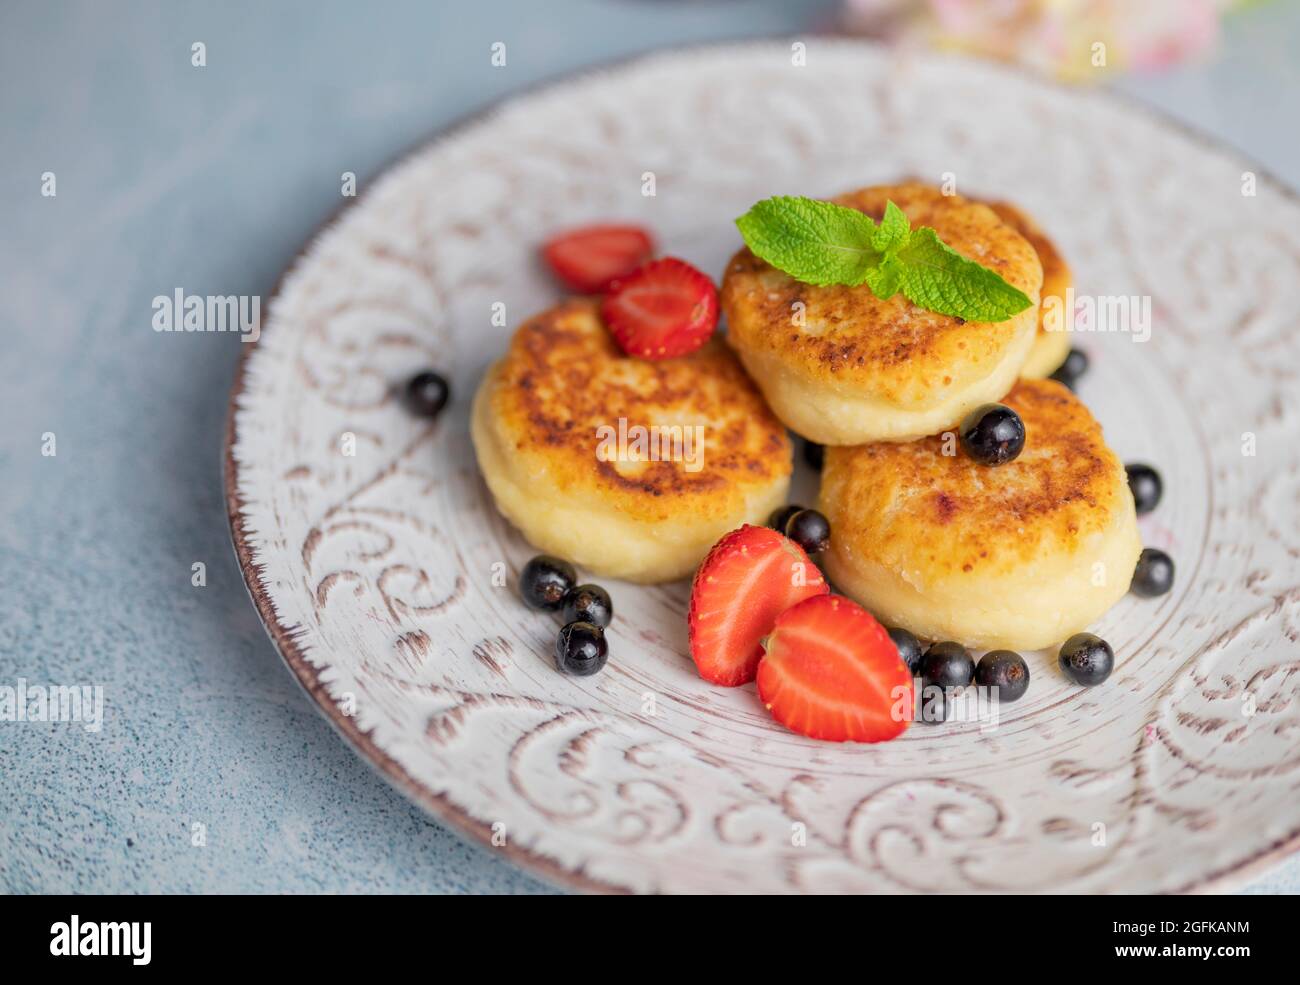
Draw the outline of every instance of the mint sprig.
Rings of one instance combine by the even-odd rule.
[[[1031,307],[1031,299],[994,271],[966,258],[943,242],[931,227],[912,229],[905,213],[890,200],[879,224],[858,210],[804,197],[782,196],[761,200],[735,222],[753,254],[800,281],[816,285],[867,285],[876,297],[885,300],[900,291],[917,306],[973,322],[999,322]]]

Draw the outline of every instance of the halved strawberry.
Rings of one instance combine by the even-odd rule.
[[[906,729],[914,714],[912,677],[885,629],[868,612],[844,596],[828,595],[806,600],[781,614],[765,644],[765,653],[756,672],[759,696],[776,720],[797,733],[814,738],[835,741],[877,742],[894,738]]]
[[[611,333],[624,351],[631,356],[655,360],[683,355],[701,347],[713,333],[718,320],[718,293],[713,281],[700,270],[677,258],[667,257],[646,263],[632,273],[615,281],[602,302],[602,314]]]
[[[688,619],[691,653],[701,676],[712,683],[734,686],[753,680],[763,652],[760,640],[769,633],[778,616],[789,607],[809,597],[827,593],[829,589],[820,572],[798,545],[773,529],[746,525],[726,535],[714,546],[698,570],[693,583]]]
[[[603,293],[614,279],[629,274],[649,258],[654,247],[651,237],[643,228],[630,225],[601,224],[568,230],[550,239],[542,248],[543,256],[557,277],[570,289],[583,294]]]

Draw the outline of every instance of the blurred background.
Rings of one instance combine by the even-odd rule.
[[[105,728],[93,736],[74,726],[0,726],[0,891],[151,892],[225,891],[548,892],[550,888],[443,829],[391,790],[333,733],[281,664],[251,606],[231,551],[220,486],[221,435],[239,342],[233,334],[159,335],[150,330],[151,299],[181,287],[192,293],[265,295],[306,238],[339,204],[339,173],[354,170],[362,187],[388,160],[432,132],[517,90],[564,73],[659,47],[749,37],[841,32],[1016,61],[1074,84],[1110,86],[1230,143],[1295,188],[1300,183],[1300,8],[1293,2],[1018,0],[782,0],[498,2],[5,2],[0,12],[0,602],[0,681],[93,682],[106,686]],[[1252,892],[1300,891],[1300,860],[1251,883]],[[1099,73],[1088,58],[1090,39],[1107,38],[1107,69]],[[487,53],[494,40],[508,43],[509,67],[492,69]],[[57,434],[58,456],[41,456],[42,434]],[[45,173],[57,175],[57,196],[41,195]],[[206,585],[192,584],[194,563],[206,565]],[[202,71],[191,64],[196,42],[206,52]]]

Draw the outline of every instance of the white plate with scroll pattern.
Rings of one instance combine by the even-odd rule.
[[[227,497],[237,553],[255,602],[283,658],[344,737],[415,801],[449,824],[564,886],[611,891],[1180,891],[1228,888],[1300,845],[1300,348],[1293,340],[1300,301],[1300,199],[1235,155],[1102,92],[1066,89],[996,66],[932,55],[895,54],[862,42],[812,40],[802,67],[782,42],[699,48],[643,58],[524,94],[430,142],[395,164],[310,242],[283,279],[259,341],[245,354],[232,397],[226,456]],[[765,715],[752,690],[714,688],[698,678],[686,650],[687,583],[648,588],[608,582],[618,611],[607,669],[582,680],[556,674],[550,652],[555,624],[520,605],[512,583],[531,549],[493,509],[468,440],[468,398],[520,320],[554,302],[558,293],[535,259],[538,243],[559,227],[612,217],[645,223],[669,251],[718,276],[739,239],[731,221],[757,199],[778,193],[825,195],[906,175],[948,175],[964,194],[1012,199],[1037,217],[1066,253],[1081,293],[1152,298],[1150,340],[1122,334],[1080,336],[1093,367],[1079,388],[1122,460],[1152,462],[1165,477],[1164,502],[1142,520],[1143,540],[1174,555],[1179,580],[1163,599],[1125,598],[1096,627],[1119,655],[1114,677],[1095,691],[1068,686],[1046,654],[1030,654],[1033,686],[991,732],[972,724],[919,727],[883,746],[827,745],[787,732]],[[454,401],[433,425],[408,416],[393,397],[395,383],[429,365],[452,379]],[[807,498],[813,478],[803,473],[794,492]]]

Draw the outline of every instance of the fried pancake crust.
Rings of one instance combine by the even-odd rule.
[[[879,443],[826,449],[820,507],[833,526],[826,568],[833,582],[889,625],[901,626],[928,640],[953,639],[970,646],[1034,649],[1055,644],[1094,621],[1127,592],[1140,547],[1133,501],[1122,464],[1106,445],[1097,422],[1067,388],[1051,380],[1021,380],[1003,401],[1020,415],[1028,433],[1024,450],[1014,462],[992,468],[975,463],[961,450],[954,437],[935,436],[907,444]]]
[[[1010,388],[1033,343],[1043,270],[1033,246],[985,205],[915,182],[866,188],[832,200],[880,218],[889,199],[905,212],[913,226],[932,226],[948,246],[994,270],[1031,297],[1035,306],[1000,323],[971,323],[916,307],[900,293],[882,302],[866,287],[804,285],[743,249],[731,260],[723,280],[721,303],[728,320],[728,339],[782,420],[799,433],[826,444],[853,444],[874,440],[910,440],[952,425],[977,404],[995,399]]]
[[[595,299],[571,299],[530,319],[518,329],[505,356],[488,371],[475,399],[471,430],[481,469],[501,511],[538,547],[571,560],[598,574],[643,581],[659,581],[688,575],[720,535],[746,522],[759,523],[784,500],[792,468],[790,439],[730,351],[717,338],[689,356],[659,361],[633,359],[620,350],[603,325]],[[620,418],[627,433],[656,427],[661,435],[683,435],[676,445],[664,436],[658,447],[683,453],[674,460],[650,460],[656,452],[637,451],[629,440],[630,461],[602,450],[602,439],[620,429]],[[697,470],[686,431],[703,427]]]

